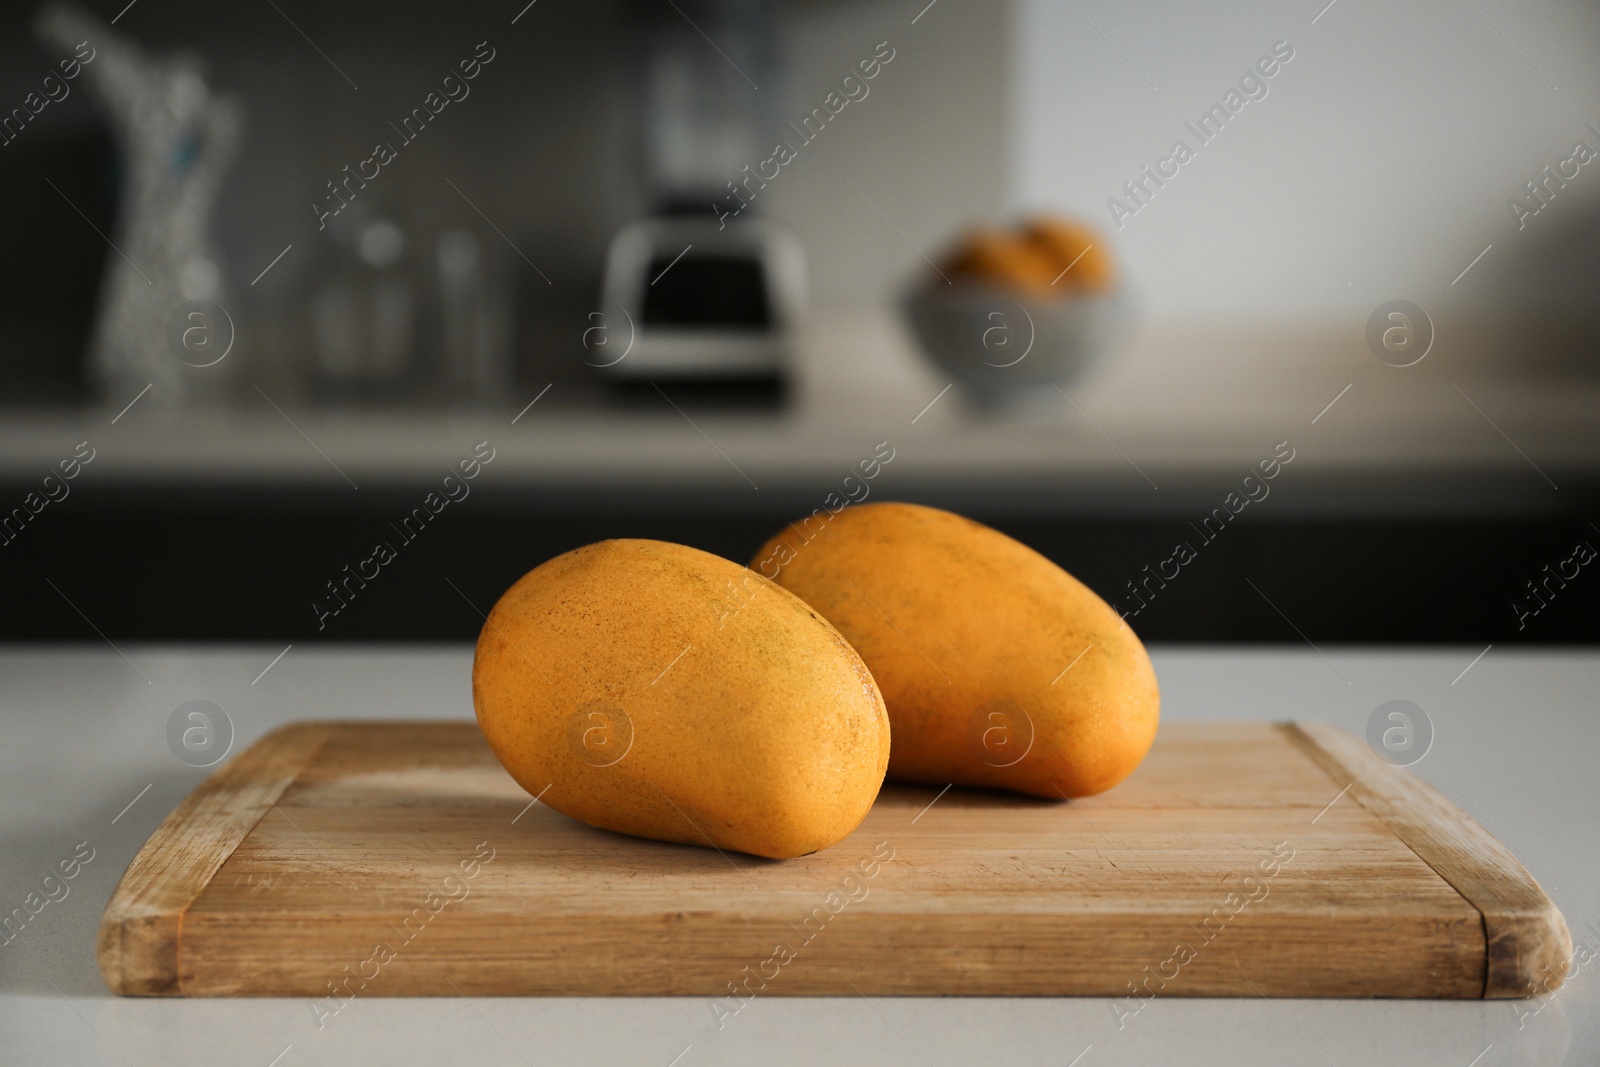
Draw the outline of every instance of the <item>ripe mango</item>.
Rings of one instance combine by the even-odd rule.
[[[1108,242],[1086,226],[1047,216],[1042,216],[1028,221],[1022,232],[1023,240],[1049,257],[1054,286],[1061,292],[1077,291],[1098,294],[1108,293],[1115,288],[1115,273],[1108,251]]]
[[[606,830],[775,858],[803,855],[834,844],[856,828],[876,798],[888,763],[890,730],[882,696],[860,657],[834,628],[792,593],[730,561],[686,546],[647,540],[608,540],[559,555],[520,578],[491,610],[479,636],[473,670],[473,696],[478,722],[492,750],[517,782],[553,809]]]
[[[764,546],[750,566],[806,600],[845,635],[867,663],[884,696],[895,737],[887,772],[891,778],[1005,788],[1045,797],[1081,797],[1107,790],[1132,772],[1149,750],[1159,721],[1159,691],[1152,666],[1142,643],[1103,599],[1037,552],[989,527],[945,511],[900,503],[859,505],[792,524]]]
[[[967,279],[1037,297],[1066,298],[1108,295],[1116,289],[1116,271],[1109,252],[1109,242],[1085,225],[1052,216],[1037,216],[1010,230],[983,228],[967,231],[941,259],[940,271],[948,279]]]
[[[1052,295],[1050,283],[1062,267],[1054,267],[1055,251],[1010,232],[984,229],[968,234],[945,263],[945,270],[952,277],[967,277],[994,283],[1039,296]]]

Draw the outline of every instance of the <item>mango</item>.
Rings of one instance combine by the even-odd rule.
[[[839,842],[861,822],[881,787],[890,753],[890,728],[882,696],[862,660],[840,633],[791,592],[727,560],[686,546],[647,540],[609,540],[564,553],[524,575],[496,602],[479,635],[473,669],[473,699],[479,725],[496,757],[522,787],[559,812],[610,831],[774,858],[801,856]]]
[[[759,551],[750,567],[800,596],[845,635],[864,659],[883,693],[894,734],[888,777],[919,782],[996,787],[1044,797],[1073,798],[1102,792],[1128,776],[1148,753],[1159,722],[1159,688],[1149,657],[1135,634],[1104,600],[1044,556],[994,529],[943,510],[900,503],[881,503],[819,512],[785,529]]]
[[[1050,281],[1062,268],[1054,266],[1054,251],[1039,246],[1013,233],[993,230],[979,230],[966,236],[951,257],[945,261],[945,270],[949,276],[972,278],[1040,296],[1051,295]]]
[[[1031,219],[1022,230],[1022,237],[1027,243],[1049,257],[1054,288],[1063,292],[1077,291],[1096,294],[1107,294],[1115,288],[1115,273],[1109,253],[1107,240],[1088,227],[1048,216]]]
[[[1033,296],[1060,299],[1108,295],[1116,289],[1116,273],[1107,240],[1085,225],[1052,216],[1035,216],[1013,230],[983,228],[967,231],[941,259],[940,271],[949,279],[975,281]]]

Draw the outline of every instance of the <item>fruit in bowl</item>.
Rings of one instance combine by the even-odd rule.
[[[982,229],[966,234],[939,264],[940,277],[925,278],[905,297],[904,308],[914,334],[927,355],[982,399],[999,399],[1075,378],[1105,349],[1124,316],[1114,267],[1102,237],[1086,227],[1057,218],[1039,217],[1011,230]]]

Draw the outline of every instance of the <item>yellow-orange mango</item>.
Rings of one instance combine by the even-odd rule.
[[[1022,238],[1031,247],[1042,251],[1051,261],[1048,269],[1052,272],[1052,286],[1058,294],[1067,294],[1076,291],[1097,294],[1109,293],[1115,286],[1115,274],[1106,240],[1087,227],[1053,217],[1039,217],[1030,221],[1022,230]]]
[[[842,632],[866,661],[884,696],[895,737],[888,772],[893,779],[1005,788],[1046,797],[1081,797],[1106,790],[1135,770],[1153,742],[1159,718],[1159,692],[1152,665],[1140,641],[1106,602],[1054,563],[994,529],[945,511],[900,503],[860,505],[792,524],[760,550],[750,566],[802,597]]]
[[[951,276],[972,278],[999,284],[1036,295],[1051,295],[1050,282],[1060,268],[1052,269],[1054,252],[1011,232],[991,230],[982,230],[966,235],[953,256],[946,261]]]
[[[685,546],[649,540],[609,540],[564,553],[523,576],[497,601],[479,635],[473,671],[473,695],[478,721],[492,750],[517,782],[551,808],[600,828],[646,837],[781,858],[803,855],[834,844],[852,831],[870,809],[885,775],[891,735],[882,697],[859,656],[835,629],[792,593],[725,559]]]

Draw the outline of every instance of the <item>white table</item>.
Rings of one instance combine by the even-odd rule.
[[[969,499],[999,503],[1012,513],[1193,516],[1207,511],[1281,441],[1295,449],[1294,474],[1273,488],[1273,514],[1545,516],[1594,490],[1600,445],[1600,376],[1556,381],[1543,375],[1497,373],[1459,352],[1400,371],[1371,358],[1344,325],[1151,325],[1104,367],[1015,411],[977,408],[916,350],[896,314],[878,311],[811,321],[800,339],[792,405],[778,411],[674,409],[664,401],[616,409],[570,404],[570,384],[557,384],[532,408],[538,384],[488,410],[300,408],[276,386],[264,382],[281,411],[249,389],[235,408],[169,410],[150,395],[122,414],[122,404],[71,411],[0,410],[0,484],[18,485],[17,500],[83,441],[96,451],[72,492],[161,490],[197,494],[285,489],[351,494],[430,485],[486,440],[496,456],[472,491],[516,508],[563,494],[630,505],[654,494],[703,508],[741,508],[777,497],[809,510],[883,440],[894,450],[892,492],[902,499]]]
[[[112,998],[94,969],[93,932],[114,883],[147,835],[205,772],[180,763],[166,745],[166,720],[185,701],[206,698],[225,708],[237,729],[234,752],[284,720],[313,717],[469,717],[469,648],[334,649],[296,646],[261,675],[282,648],[85,647],[0,649],[0,902],[7,912],[39,887],[43,875],[87,840],[95,858],[0,951],[0,1062],[7,1064],[241,1065],[619,1063],[658,1067],[718,1064],[1079,1064],[1406,1064],[1415,1067],[1593,1064],[1600,1058],[1600,960],[1593,961],[1550,998],[1517,1002],[1157,1000],[1119,1030],[1109,1001],[1096,999],[756,999],[720,1032],[706,999],[358,999],[320,1030],[307,1000],[158,1000]],[[1600,952],[1600,851],[1597,846],[1600,654],[1493,649],[1473,664],[1478,648],[1408,651],[1156,649],[1167,720],[1321,718],[1360,733],[1377,705],[1399,697],[1427,710],[1437,731],[1432,749],[1414,769],[1501,836],[1535,873],[1565,913],[1576,941]]]

